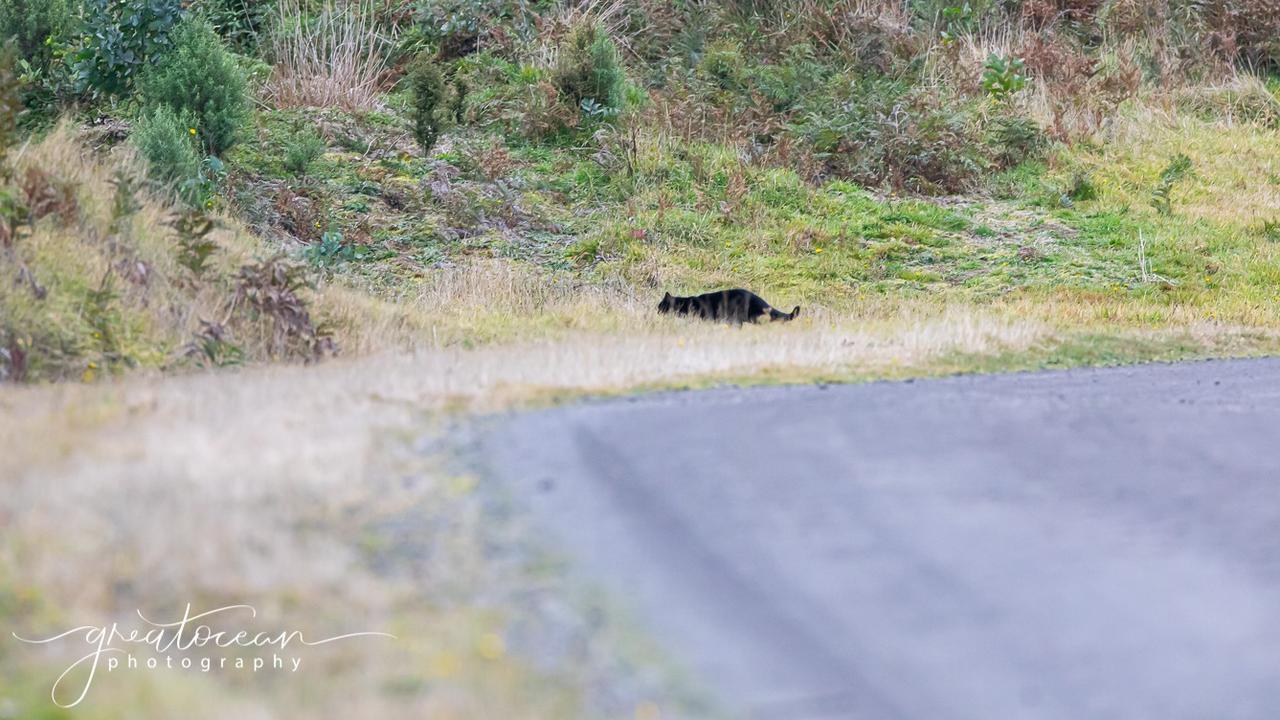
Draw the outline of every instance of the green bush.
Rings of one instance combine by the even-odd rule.
[[[417,58],[409,72],[409,81],[413,98],[412,110],[416,137],[424,154],[429,153],[438,139],[440,132],[440,114],[446,89],[442,73],[429,56],[424,53]]]
[[[461,59],[454,74],[455,87],[460,82],[465,90],[460,99],[456,93],[453,98],[462,100],[460,106],[455,106],[455,116],[461,116],[460,122],[473,124],[480,129],[500,132],[509,137],[520,136],[528,140],[547,141],[579,123],[581,110],[561,101],[561,96],[550,80],[550,71],[534,65],[514,63],[486,50]]]
[[[994,122],[988,119],[991,102],[938,94],[937,90],[874,77],[840,81],[845,85],[813,94],[804,101],[803,111],[788,130],[803,139],[824,164],[826,172],[867,185],[884,185],[925,193],[952,193],[973,189],[983,172],[1015,163],[1036,149],[1041,138],[1037,128],[1022,121]]]
[[[997,100],[1001,100],[1020,91],[1026,86],[1027,78],[1024,72],[1024,61],[1019,58],[1006,58],[995,53],[991,53],[985,63],[982,79],[982,87],[986,92]]]
[[[67,53],[69,40],[76,35],[74,18],[76,13],[72,0],[0,0],[0,43],[11,39],[16,46],[17,56],[16,70],[22,81],[21,101],[28,111],[23,120],[24,125],[49,119],[55,114],[58,96],[70,94],[70,77],[62,58]]]
[[[583,21],[573,28],[559,49],[559,55],[552,81],[563,97],[585,110],[604,109],[591,114],[617,114],[624,106],[626,77],[616,46],[599,23]]]
[[[711,44],[704,53],[698,67],[699,73],[718,89],[731,92],[741,92],[745,85],[744,70],[746,66],[740,47],[734,40],[720,40]]]
[[[306,174],[311,164],[323,154],[326,148],[326,143],[318,134],[311,130],[305,130],[297,133],[287,141],[285,148],[284,163],[286,170],[301,176]]]
[[[131,140],[148,163],[149,175],[158,182],[175,189],[181,184],[198,177],[200,169],[200,158],[194,146],[190,117],[180,115],[167,105],[157,107],[139,121],[132,134]]]
[[[819,61],[813,47],[803,42],[787,48],[780,63],[763,65],[753,68],[754,81],[757,89],[770,103],[776,112],[786,112],[801,104],[807,98],[813,96],[832,74],[833,69]]]
[[[188,114],[194,119],[199,138],[208,154],[218,156],[234,145],[248,116],[247,83],[242,71],[206,20],[193,18],[183,23],[173,34],[173,48],[161,62],[147,68],[140,81],[144,108],[149,111],[166,105],[177,114]]]
[[[170,35],[186,15],[183,0],[82,0],[85,32],[84,42],[73,57],[74,77],[79,90],[109,96],[123,96],[131,91],[137,76],[144,66],[153,63],[171,47]]]
[[[439,57],[445,60],[467,56],[477,51],[487,33],[499,29],[504,36],[512,29],[521,39],[532,40],[536,35],[535,17],[524,0],[415,0],[412,5],[419,31],[424,39],[437,48]]]
[[[1152,191],[1150,204],[1162,215],[1172,215],[1172,193],[1175,185],[1194,174],[1193,161],[1185,154],[1179,153],[1171,157],[1167,166],[1162,170],[1158,182]]]
[[[21,110],[20,93],[20,85],[15,70],[17,53],[16,46],[12,43],[7,43],[0,47],[0,179],[8,178],[7,153],[16,138],[16,125]],[[5,222],[4,213],[0,212],[0,224]],[[0,209],[4,204],[4,197],[0,194]],[[6,230],[0,226],[0,235]]]
[[[1045,145],[1047,141],[1043,131],[1036,122],[1024,116],[1008,114],[996,116],[990,123],[988,134],[988,143],[991,148],[993,158],[1001,169],[1012,167],[1036,155]]]
[[[204,15],[220,37],[239,53],[250,54],[256,52],[263,34],[277,13],[276,0],[194,0],[189,7]]]
[[[54,59],[55,49],[65,44],[73,29],[74,6],[69,0],[0,0],[0,41],[11,38],[15,39],[19,57],[37,72],[47,72]]]

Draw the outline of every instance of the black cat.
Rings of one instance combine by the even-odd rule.
[[[774,308],[759,296],[745,289],[730,289],[689,297],[676,297],[667,292],[658,307],[659,313],[668,313],[672,312],[683,315],[693,315],[704,319],[736,323],[750,322],[754,323],[764,316],[771,320],[789,321],[795,319],[799,314],[801,307],[797,306],[788,314]]]

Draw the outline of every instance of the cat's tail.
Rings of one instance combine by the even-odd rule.
[[[771,320],[789,321],[795,319],[800,314],[800,306],[796,306],[790,313],[785,313],[771,307],[770,310],[770,316]]]

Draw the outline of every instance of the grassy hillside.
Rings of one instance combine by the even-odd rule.
[[[1280,106],[1268,74],[1278,59],[1267,2],[947,2],[513,3],[500,0],[335,4],[328,2],[152,4],[155,28],[127,36],[142,54],[127,62],[85,30],[92,23],[125,22],[133,0],[106,6],[8,0],[0,5],[0,26],[16,37],[7,66],[4,271],[20,279],[0,291],[0,377],[21,380],[89,379],[134,368],[176,369],[427,345],[437,347],[650,327],[645,308],[662,293],[747,285],[781,305],[804,303],[822,318],[888,317],[961,305],[1037,319],[1069,333],[1182,332],[1190,322],[1270,337],[1273,321]]]

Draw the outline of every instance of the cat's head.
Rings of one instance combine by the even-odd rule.
[[[666,292],[658,307],[658,311],[661,313],[667,313],[671,311],[675,304],[675,298],[668,292]]]

